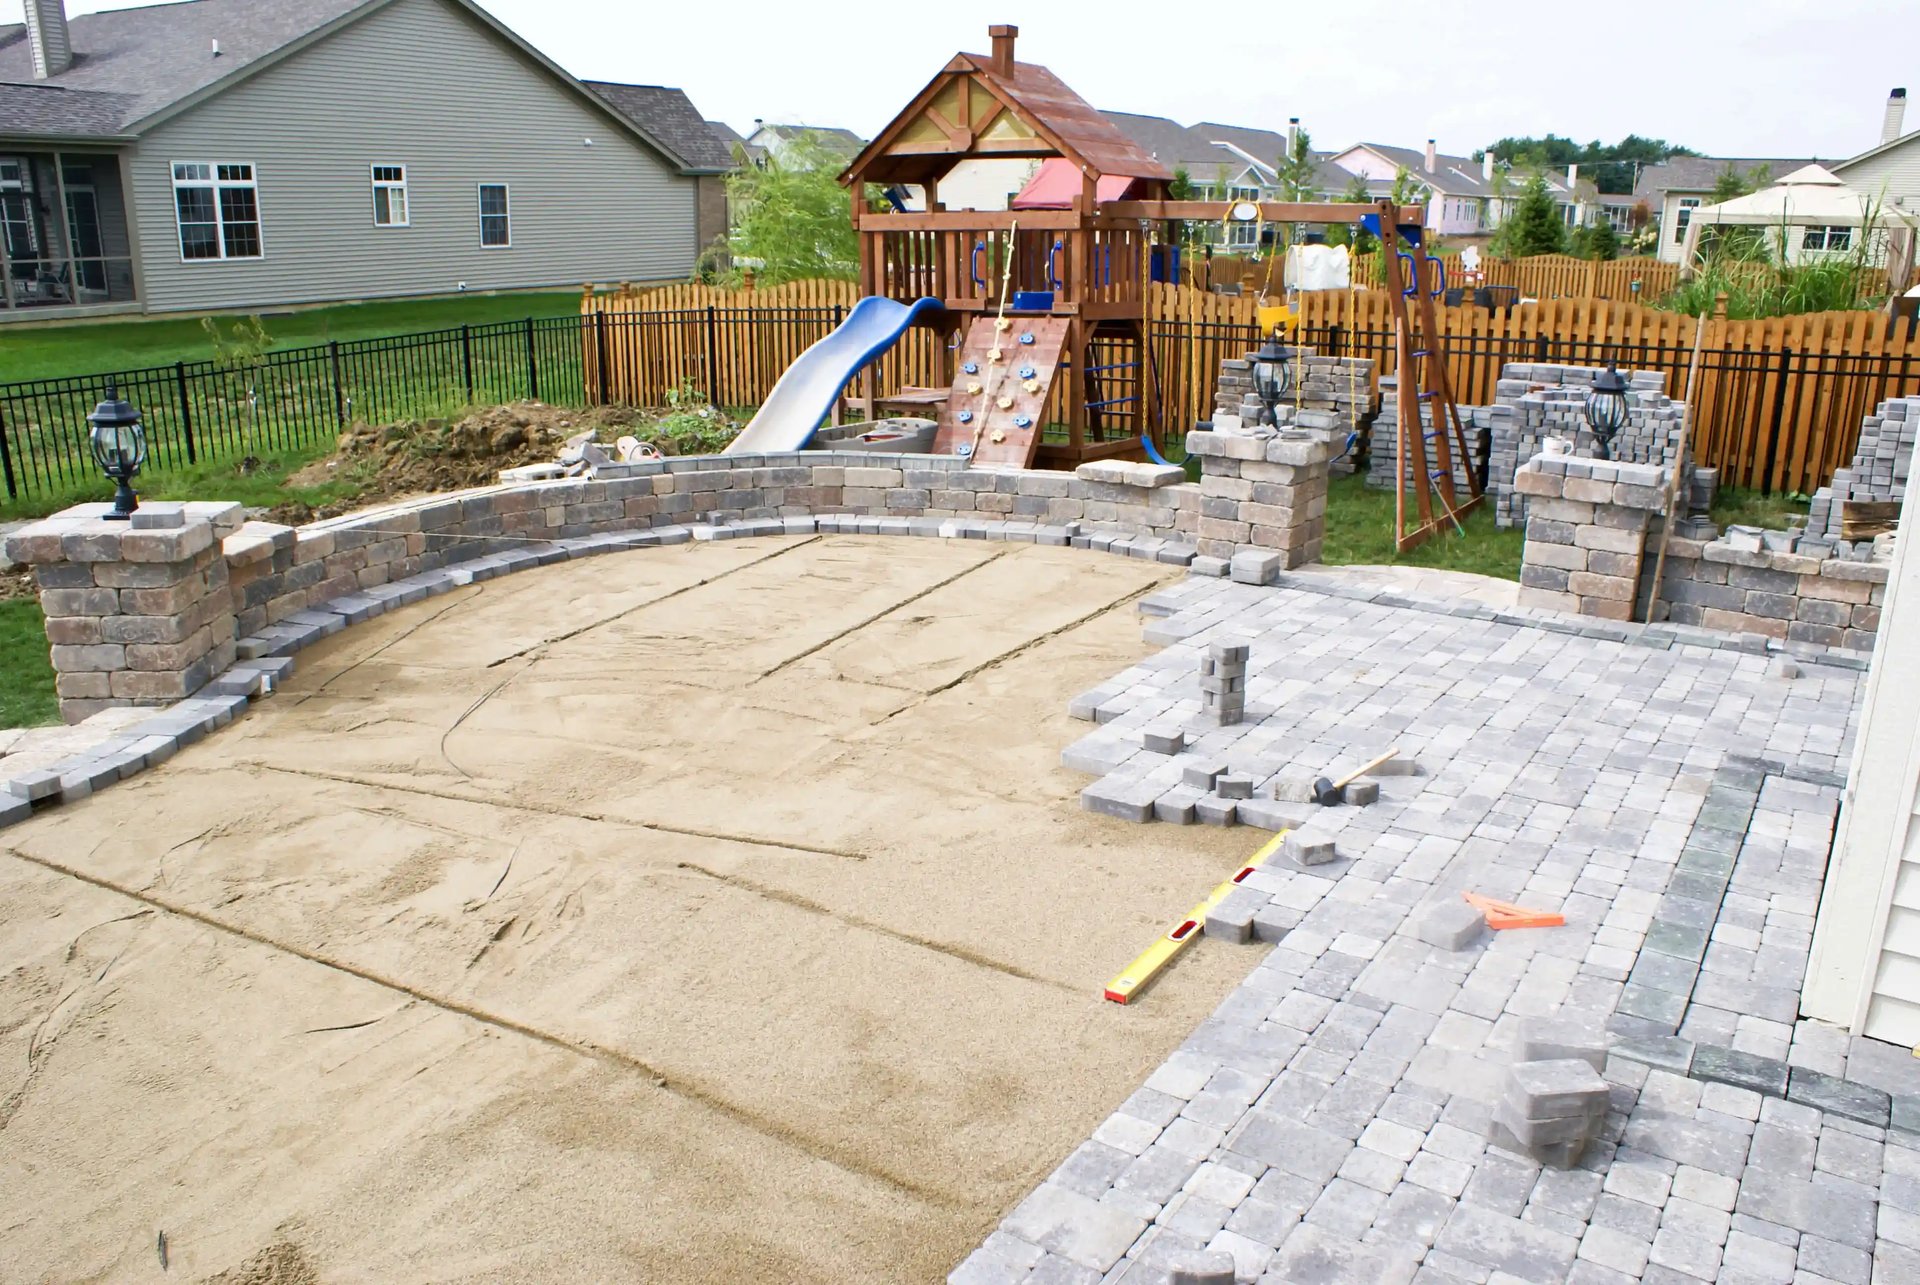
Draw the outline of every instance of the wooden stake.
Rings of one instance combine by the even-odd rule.
[[[1682,425],[1668,490],[1654,575],[1650,584],[1645,623],[1653,623],[1656,617],[1671,530],[1675,522],[1679,488],[1690,443],[1691,428],[1695,412],[1694,400],[1707,318],[1707,313],[1703,312],[1698,319],[1683,402],[1687,409]],[[1721,295],[1716,308],[1724,307],[1725,296]]]

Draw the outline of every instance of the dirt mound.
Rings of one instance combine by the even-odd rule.
[[[528,401],[488,408],[458,420],[428,419],[378,426],[358,424],[341,434],[334,454],[307,466],[286,480],[287,488],[304,489],[345,482],[348,495],[317,506],[294,498],[265,512],[266,520],[297,525],[402,497],[490,484],[502,468],[553,461],[567,439],[589,429],[607,443],[628,432],[652,441],[656,415],[629,407],[569,409]]]

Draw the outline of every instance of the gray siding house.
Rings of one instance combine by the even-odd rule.
[[[468,0],[197,0],[67,18],[61,0],[26,0],[26,24],[0,27],[0,319],[131,311],[207,310],[687,276],[703,243],[725,232],[712,193],[728,163],[707,132],[678,128],[699,115],[677,90],[657,90],[617,106],[564,72]],[[660,131],[648,126],[666,104]]]

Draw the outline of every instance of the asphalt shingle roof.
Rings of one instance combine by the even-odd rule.
[[[1823,163],[1817,158],[1725,158],[1674,156],[1662,164],[1647,166],[1640,171],[1634,192],[1635,197],[1654,198],[1671,191],[1692,192],[1710,192],[1730,164],[1744,176],[1760,165],[1767,168],[1770,183],[1805,165]]]
[[[76,137],[98,137],[116,134],[134,100],[128,95],[70,89],[44,84],[24,85],[0,83],[0,133],[23,136]]]
[[[587,86],[649,137],[679,159],[685,169],[718,173],[734,168],[730,147],[718,136],[682,90],[669,87],[586,81]]]
[[[105,133],[117,133],[358,8],[366,0],[188,0],[146,7],[72,16],[68,25],[75,60],[67,70],[45,80],[35,80],[23,25],[0,29],[0,82],[29,87],[92,91],[122,98],[117,118],[108,123],[91,108],[84,118]],[[8,95],[20,112],[42,111],[51,100]],[[0,130],[14,131],[17,118],[0,112]],[[220,56],[212,54],[212,41],[219,40]]]

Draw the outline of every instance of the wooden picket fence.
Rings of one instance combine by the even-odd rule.
[[[1697,458],[1721,469],[1724,484],[1810,493],[1850,460],[1861,418],[1887,397],[1920,394],[1920,339],[1909,324],[1876,312],[1847,311],[1754,321],[1708,322],[1694,414]],[[801,281],[767,289],[729,291],[696,284],[583,295],[586,388],[599,399],[658,406],[676,389],[692,387],[725,407],[756,406],[794,357],[833,328],[858,299],[857,286],[845,281]],[[1622,370],[1661,372],[1670,396],[1683,397],[1696,320],[1629,302],[1565,298],[1495,310],[1467,306],[1437,308],[1453,388],[1461,404],[1490,404],[1503,367],[1512,362],[1588,365],[1616,362]],[[1222,295],[1182,285],[1154,284],[1146,308],[1156,398],[1152,416],[1169,438],[1210,415],[1221,359],[1242,356],[1259,343],[1254,298]],[[1373,383],[1395,371],[1392,324],[1385,292],[1355,289],[1298,295],[1301,343],[1330,354],[1373,358]],[[916,329],[876,364],[872,378],[880,393],[938,381],[936,336]]]

